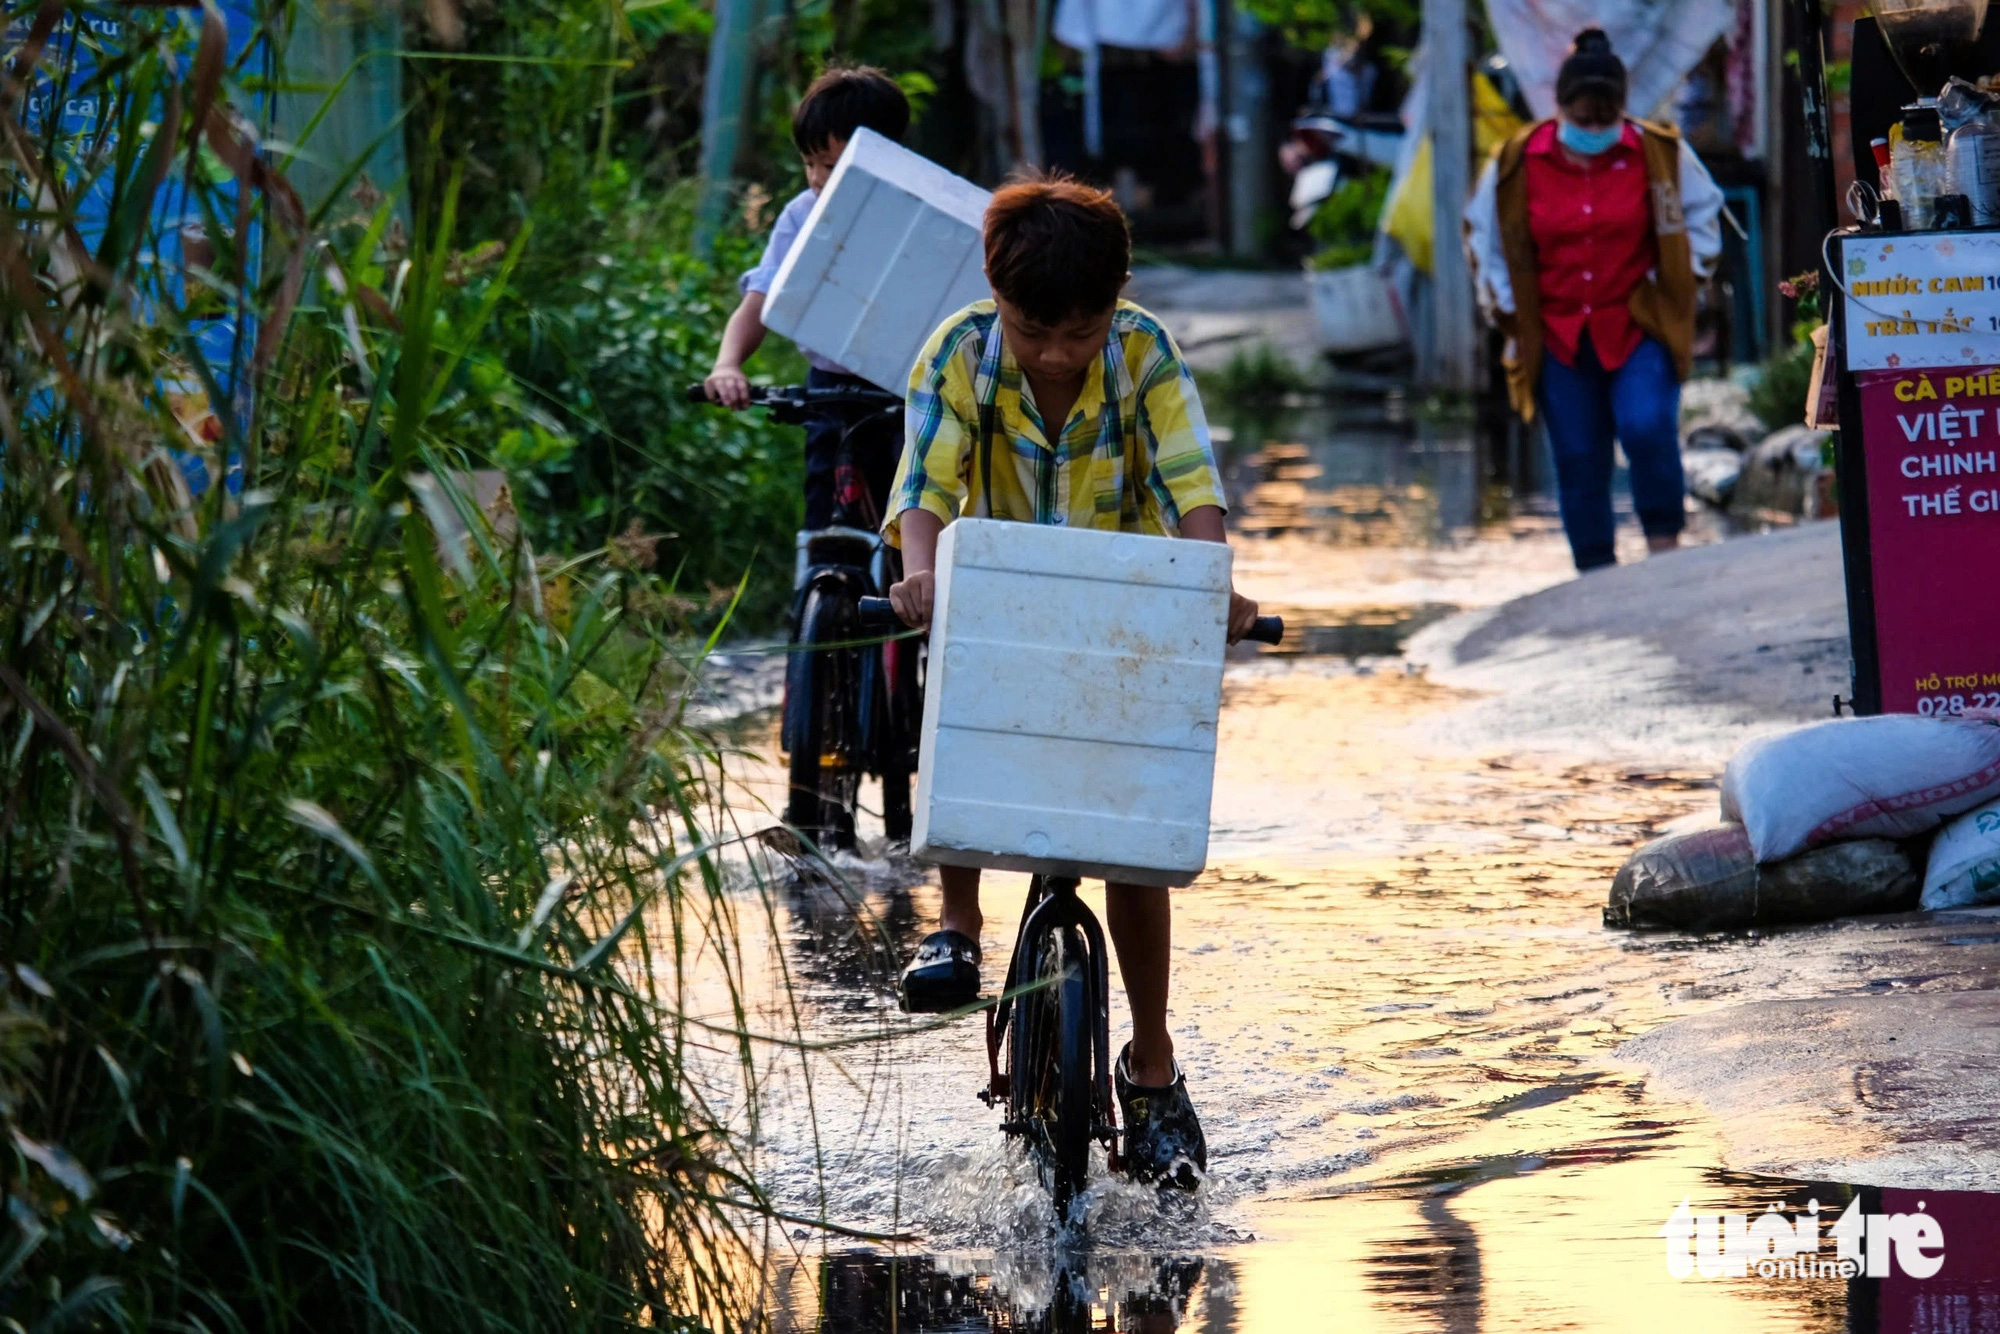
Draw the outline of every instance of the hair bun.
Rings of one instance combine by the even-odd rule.
[[[1625,67],[1613,50],[1610,39],[1603,29],[1590,26],[1577,34],[1570,52],[1561,63],[1556,80],[1556,98],[1558,105],[1566,104],[1579,96],[1589,95],[1611,100],[1621,108],[1626,98],[1628,77]]]

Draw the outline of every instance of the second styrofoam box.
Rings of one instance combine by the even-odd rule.
[[[922,344],[946,317],[990,293],[983,274],[982,224],[989,193],[869,129],[855,132],[774,280],[764,308],[763,324],[884,389],[901,394]]]
[[[1205,866],[1232,556],[1223,544],[980,519],[962,519],[946,527],[940,541],[912,847],[915,855],[932,861],[1171,886],[1188,884]]]

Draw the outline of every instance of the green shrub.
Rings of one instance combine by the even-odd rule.
[[[461,215],[469,235],[498,245],[526,239],[495,320],[478,331],[450,331],[473,349],[439,409],[453,415],[452,433],[511,474],[532,537],[544,551],[588,552],[629,531],[655,539],[660,569],[705,601],[709,589],[734,590],[749,573],[738,623],[771,626],[789,597],[793,535],[803,509],[801,432],[682,400],[684,386],[705,376],[737,295],[736,275],[756,261],[775,207],[739,211],[708,244],[696,245],[697,184],[677,174],[693,166],[687,144],[663,141],[648,128],[647,108],[663,72],[652,63],[701,40],[711,18],[700,6],[682,3],[628,7],[591,0],[523,0],[463,9],[462,52],[474,59],[408,62],[412,107],[406,134],[417,215],[435,220],[446,182],[462,179]],[[805,364],[774,338],[752,368],[763,378],[797,379]],[[476,312],[490,275],[473,274],[457,307]],[[419,6],[404,25],[413,46],[433,40]],[[781,177],[799,170],[788,142],[775,159]],[[631,71],[605,65],[612,57],[642,62]]]
[[[0,242],[0,520],[13,537],[0,556],[0,825],[0,1170],[12,1231],[0,1263],[0,1307],[10,1328],[492,1331],[714,1327],[749,1315],[734,1285],[736,1199],[757,1207],[754,1184],[687,1067],[697,1041],[727,1065],[751,1061],[746,1038],[692,1022],[677,1007],[696,957],[731,956],[728,911],[694,822],[702,750],[680,725],[686,673],[666,651],[676,604],[618,548],[538,570],[502,524],[468,544],[449,537],[464,497],[423,481],[481,461],[492,441],[456,433],[483,423],[538,468],[580,453],[506,405],[509,390],[473,352],[518,260],[451,254],[449,188],[387,291],[372,288],[387,212],[332,236],[347,299],[293,311],[320,240],[236,136],[211,53],[187,60],[174,11],[130,9],[133,54],[113,112],[118,142],[162,151],[118,153],[102,165],[125,200],[200,139],[229,146],[266,231],[267,280],[247,284],[263,329],[246,355],[243,411],[223,410],[210,467],[234,460],[245,486],[187,502],[171,447],[191,444],[161,386],[208,372],[186,359],[180,306],[141,229],[110,233],[85,265],[64,228],[40,226],[45,189],[13,163]],[[225,254],[234,201],[197,174],[211,238]]]
[[[1259,343],[1255,348],[1235,351],[1222,370],[1202,374],[1199,378],[1203,400],[1219,412],[1232,405],[1273,403],[1311,388],[1311,380],[1292,360],[1268,343]]]
[[[532,401],[571,441],[570,447],[536,445],[536,461],[519,471],[536,541],[558,550],[592,550],[632,526],[659,536],[660,567],[691,589],[732,588],[749,575],[742,615],[758,624],[773,621],[790,593],[792,536],[802,515],[803,439],[799,430],[771,425],[756,411],[734,413],[685,401],[684,389],[706,376],[724,323],[737,300],[736,274],[753,263],[763,240],[739,224],[716,239],[711,260],[693,252],[693,191],[637,183],[614,161],[593,185],[589,195],[535,228],[529,255],[500,316],[498,355]],[[801,379],[804,363],[774,336],[753,366],[761,377]]]
[[[1312,260],[1314,268],[1333,269],[1368,262],[1373,252],[1374,240],[1392,181],[1391,172],[1374,167],[1361,176],[1344,179],[1315,212],[1308,229],[1319,247]]]
[[[502,243],[528,238],[495,320],[476,332],[452,328],[449,336],[474,345],[440,405],[453,435],[511,475],[533,539],[543,550],[582,553],[627,533],[654,539],[660,567],[700,602],[722,603],[747,575],[736,624],[770,629],[789,600],[794,532],[802,515],[803,433],[762,419],[684,402],[683,387],[705,376],[737,296],[736,276],[755,262],[778,206],[803,183],[789,133],[791,104],[828,58],[856,57],[894,69],[920,112],[938,92],[939,64],[920,0],[787,10],[782,37],[770,44],[740,168],[765,184],[751,187],[718,236],[695,240],[699,187],[694,181],[701,70],[713,9],[687,0],[627,5],[603,0],[510,0],[510,4],[456,5],[456,45],[440,43],[430,6],[406,6],[405,43],[435,58],[404,62],[411,111],[404,123],[415,213],[435,220],[448,181],[460,179],[459,209],[468,235]],[[806,364],[781,338],[770,339],[751,368],[760,380],[800,380]],[[915,140],[941,159],[955,156],[963,126],[932,123]],[[457,308],[477,312],[483,278],[474,276]]]
[[[1772,431],[1804,422],[1815,352],[1811,342],[1794,343],[1790,349],[1763,362],[1749,392],[1748,400],[1751,411]]]

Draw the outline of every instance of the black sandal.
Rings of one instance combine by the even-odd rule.
[[[1185,1078],[1176,1061],[1173,1082],[1162,1089],[1133,1084],[1127,1073],[1129,1043],[1116,1060],[1113,1081],[1125,1124],[1123,1160],[1126,1172],[1136,1181],[1192,1192],[1207,1172],[1206,1139],[1187,1091]]]
[[[980,951],[977,942],[955,930],[939,930],[925,937],[901,976],[901,987],[905,1009],[912,1012],[933,1012],[954,1009],[978,999],[980,980]]]

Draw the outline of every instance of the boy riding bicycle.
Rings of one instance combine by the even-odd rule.
[[[1151,315],[1118,295],[1129,275],[1130,239],[1124,217],[1108,193],[1061,178],[1032,180],[997,191],[984,218],[985,271],[994,296],[954,315],[932,336],[913,368],[908,394],[905,447],[883,532],[902,552],[906,576],[889,591],[896,611],[908,624],[927,627],[932,613],[937,542],[943,527],[961,514],[1226,542],[1221,482],[1194,380],[1172,339]],[[1105,912],[1133,1015],[1133,1037],[1116,1061],[1115,1084],[1126,1130],[1124,1159],[1135,1176],[1192,1189],[1206,1165],[1205,1143],[1167,1027],[1171,910],[1166,889],[1109,883]],[[924,939],[902,978],[910,1008],[947,1008],[974,1000],[979,988],[979,870],[943,866],[941,928]],[[1257,604],[1231,592],[1229,641],[1240,639],[1257,618]]]
[[[742,300],[727,322],[712,371],[703,383],[710,401],[735,410],[750,403],[750,385],[742,367],[764,340],[763,307],[769,290],[850,138],[863,126],[899,143],[909,125],[910,107],[901,87],[879,70],[868,67],[834,67],[810,84],[793,115],[793,138],[806,170],[807,188],[789,201],[778,217],[759,264],[739,278]],[[805,530],[826,529],[835,512],[836,462],[844,422],[817,419],[806,426]],[[854,462],[865,481],[877,514],[882,513],[901,444],[892,422],[880,418],[856,428],[848,442]],[[868,383],[808,349],[808,387],[818,389],[862,387]]]

